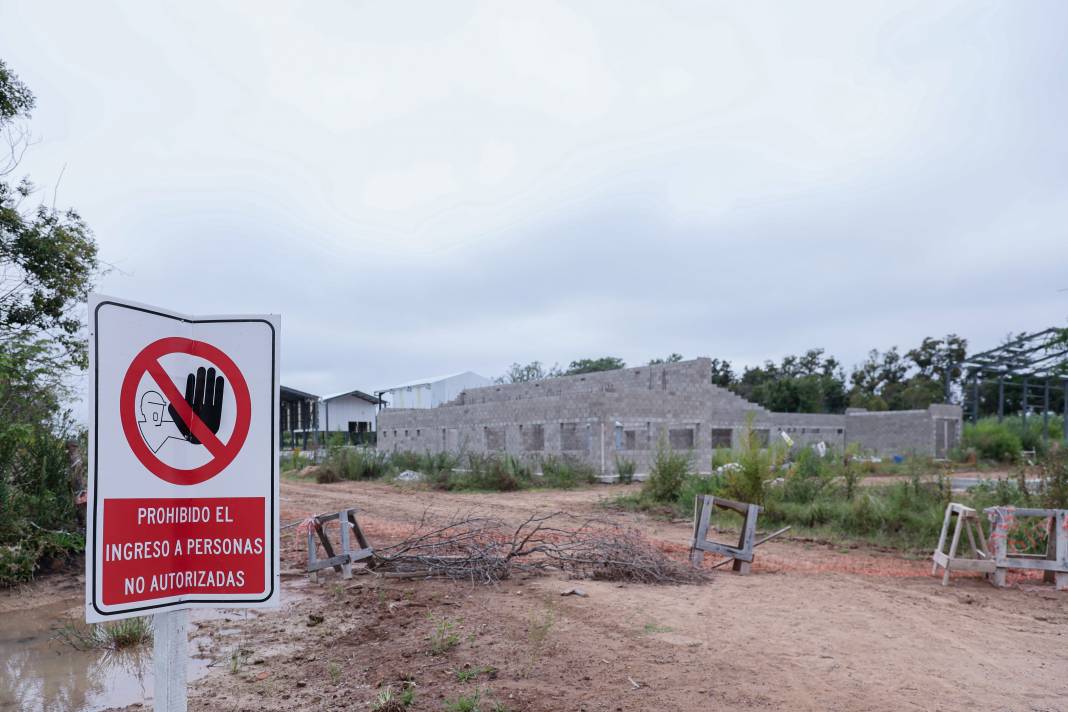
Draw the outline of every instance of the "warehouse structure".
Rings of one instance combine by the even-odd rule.
[[[423,409],[436,407],[457,398],[464,390],[491,385],[491,380],[468,370],[467,372],[418,379],[377,391],[376,395],[381,398],[386,406],[405,409]]]
[[[884,456],[915,454],[943,458],[958,444],[961,427],[961,407],[953,405],[932,405],[926,410],[878,412],[850,409],[844,414],[773,413],[712,383],[712,360],[702,357],[695,360],[548,379],[533,382],[468,388],[446,403],[430,408],[386,408],[378,415],[379,447],[388,451],[507,452],[536,462],[549,454],[583,459],[603,474],[613,474],[616,456],[636,461],[639,472],[647,472],[661,437],[672,449],[694,452],[693,467],[708,472],[715,448],[737,446],[749,421],[762,442],[770,442],[785,433],[797,444],[822,442],[840,449],[855,442],[863,451]]]

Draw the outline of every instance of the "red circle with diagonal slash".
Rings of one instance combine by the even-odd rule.
[[[124,377],[120,393],[120,419],[125,436],[138,460],[153,474],[170,483],[180,485],[195,485],[216,476],[231,463],[241,449],[247,436],[251,419],[251,398],[246,381],[235,363],[221,350],[205,342],[179,337],[167,337],[149,344],[134,358]],[[138,386],[145,372],[158,385],[167,399],[176,409],[183,422],[188,423],[191,431],[213,456],[209,462],[191,469],[176,468],[160,460],[145,443],[137,423],[135,407]],[[166,374],[159,361],[161,357],[173,353],[183,353],[208,360],[227,378],[234,394],[236,417],[232,434],[226,443],[221,442],[192,410],[182,394]]]

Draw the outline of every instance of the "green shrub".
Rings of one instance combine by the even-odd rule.
[[[676,501],[685,478],[690,474],[691,462],[689,453],[675,452],[668,447],[666,439],[662,436],[659,440],[655,460],[648,477],[643,484],[642,493],[643,498],[650,502],[662,504],[671,503]]]
[[[357,480],[378,479],[392,471],[389,459],[386,454],[375,450],[351,447],[337,447],[330,450],[326,459],[318,468],[316,474],[317,479],[320,483],[335,482],[342,480]]]
[[[714,472],[719,468],[730,463],[734,463],[734,451],[730,448],[721,447],[715,449],[712,455],[711,464],[712,471]]]
[[[1006,463],[1014,462],[1024,448],[1023,442],[1013,426],[1007,422],[999,423],[994,419],[982,419],[975,423],[965,423],[961,444],[963,449],[974,449],[980,458]]]
[[[696,474],[688,474],[680,485],[676,500],[677,500],[676,510],[685,517],[692,509],[697,495],[717,495],[721,493],[723,484],[723,477],[714,475],[709,477]]]
[[[453,490],[473,490],[512,491],[531,486],[532,472],[530,467],[511,455],[468,453],[466,470],[453,473],[447,477],[440,479],[439,488]]]
[[[622,484],[628,484],[632,483],[637,468],[637,464],[634,460],[617,456],[615,460],[615,466],[618,478],[618,482]]]
[[[724,495],[728,498],[747,503],[764,504],[764,483],[771,475],[774,467],[781,456],[774,447],[768,448],[761,447],[760,439],[752,427],[752,417],[749,417],[742,439],[742,448],[735,454],[738,467],[725,472],[725,480]]]
[[[547,456],[542,463],[543,483],[547,486],[557,488],[572,488],[584,484],[590,484],[596,481],[596,472],[590,465],[577,459],[567,456],[560,458],[553,456]]]

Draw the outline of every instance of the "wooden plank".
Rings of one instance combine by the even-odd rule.
[[[945,567],[942,584],[944,586],[948,585],[950,574],[950,568],[953,564],[953,560],[956,556],[959,542],[962,524],[962,517],[958,516],[952,540],[948,554],[949,564]]]
[[[740,537],[740,545],[742,549],[743,556],[735,557],[745,561],[752,561],[753,555],[753,545],[757,523],[758,515],[760,508],[755,505],[750,505],[746,517],[745,526]]]
[[[351,557],[347,554],[340,554],[329,558],[316,560],[313,564],[309,564],[309,570],[314,572],[325,569],[332,568],[338,569],[342,565],[351,562]]]
[[[781,535],[790,530],[793,526],[786,526],[760,539],[755,541],[753,545],[754,548]]]
[[[328,558],[333,558],[335,554],[333,547],[325,533],[321,523],[316,522],[315,531],[316,531],[320,539]],[[337,572],[341,573],[341,567],[340,564],[334,567]]]
[[[980,571],[986,573],[994,572],[997,568],[995,562],[975,559],[969,559],[955,558],[950,561],[947,556],[947,561],[943,565],[947,567],[947,571]]]
[[[724,509],[731,509],[743,515],[747,512],[749,507],[755,507],[758,513],[762,512],[763,508],[757,505],[716,497],[715,500],[715,505]]]
[[[740,558],[747,561],[752,561],[753,555],[751,551],[746,552],[734,547],[716,542],[708,541],[703,542],[699,542],[699,549],[705,552],[714,553],[733,558]]]
[[[704,551],[708,550],[703,546],[706,544],[707,532],[709,525],[709,519],[711,515],[712,503],[714,498],[710,495],[699,495],[697,496],[701,501],[700,514],[697,523],[693,549],[691,555],[691,561],[694,566],[700,566],[703,562]]]
[[[312,582],[317,582],[317,577],[315,565],[317,558],[316,546],[314,529],[309,527],[307,534],[308,558],[307,568],[311,574]]]
[[[1027,559],[1014,556],[1010,556],[1006,558],[1005,567],[1007,568],[1063,572],[1068,572],[1068,566],[1060,562],[1047,560],[1043,558],[1037,559]],[[1000,567],[1002,562],[997,562]]]
[[[945,513],[941,531],[935,554],[942,554],[946,541],[948,529],[952,516],[952,502],[947,507]],[[936,575],[938,565],[937,561],[932,567],[932,575]]]
[[[351,522],[357,542],[362,549],[369,549],[371,548],[355,516],[357,509],[349,509],[349,521]]]
[[[1025,517],[1049,517],[1054,516],[1060,510],[1054,509],[1032,508],[1016,508],[1012,509],[1000,507],[989,507],[984,509],[984,512],[988,514],[1000,509],[1009,509],[1016,518]]]
[[[348,516],[349,510],[343,510],[339,514],[339,523],[341,550],[345,560],[341,565],[341,571],[343,579],[351,579],[352,575],[350,551],[350,533],[349,529],[350,525]]]

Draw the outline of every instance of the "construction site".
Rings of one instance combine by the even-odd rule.
[[[712,360],[703,359],[547,379],[530,383],[504,384],[464,390],[455,399],[431,409],[387,408],[378,414],[379,446],[387,451],[507,453],[536,462],[545,455],[565,455],[583,460],[605,476],[613,475],[612,463],[618,456],[635,460],[639,473],[648,473],[658,441],[663,437],[672,449],[692,452],[698,467],[703,467],[716,449],[736,448],[748,423],[763,445],[779,441],[784,433],[789,441],[804,445],[820,443],[842,450],[854,445],[864,452],[885,457],[916,455],[943,459],[958,445],[963,413],[959,405],[934,404],[923,410],[872,412],[852,407],[843,414],[774,413],[712,383]]]

